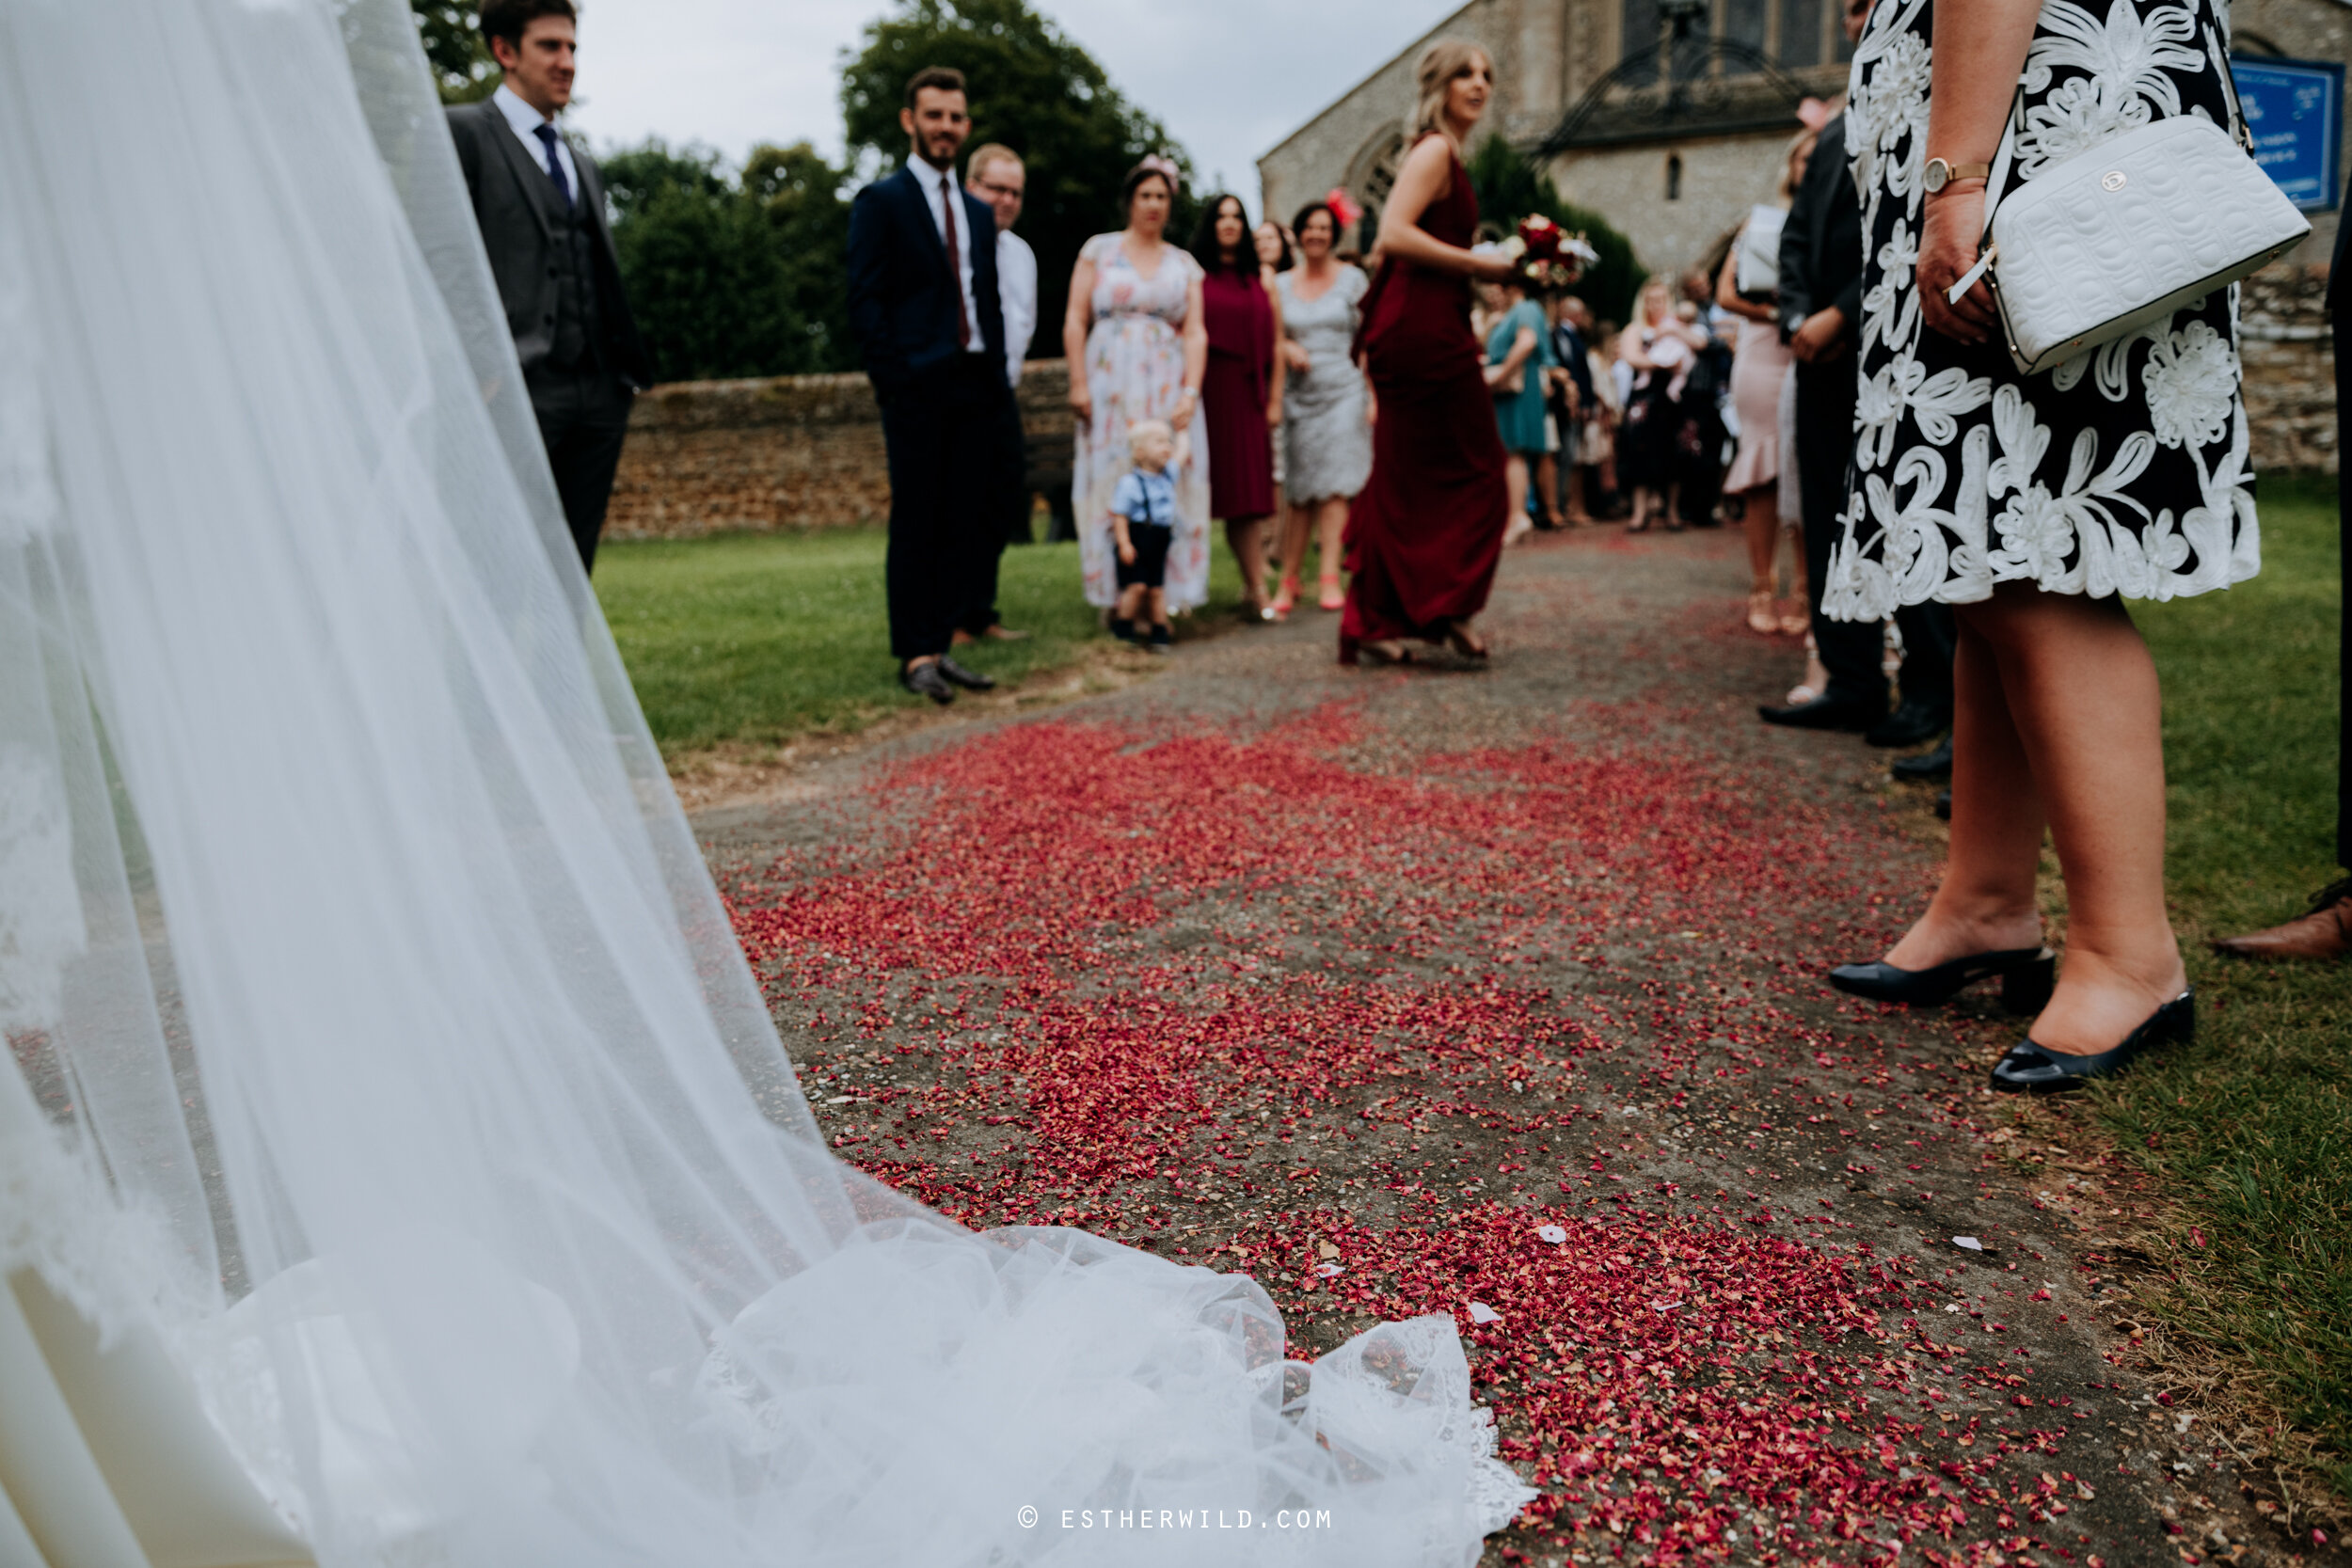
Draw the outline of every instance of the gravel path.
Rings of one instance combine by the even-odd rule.
[[[1453,1312],[1511,1460],[1545,1493],[1487,1562],[2284,1562],[2240,1498],[2238,1478],[2135,1373],[2131,1324],[2099,1304],[2118,1261],[2078,1223],[2095,1187],[2040,1147],[2070,1116],[2026,1119],[1981,1085],[2016,1029],[1988,994],[1925,1015],[1837,998],[1817,979],[1828,962],[1882,950],[1931,888],[1938,825],[1859,740],[1770,732],[1752,714],[1797,674],[1796,644],[1744,632],[1740,541],[1721,532],[1631,538],[1613,529],[1546,540],[1508,557],[1487,622],[1494,666],[1348,672],[1333,666],[1334,616],[1188,642],[1156,677],[1038,713],[962,710],[811,771],[785,802],[707,811],[696,819],[818,1114],[844,1156],[973,1225],[1062,1222],[1260,1281],[1282,1307],[1297,1354],[1314,1355],[1381,1318]]]

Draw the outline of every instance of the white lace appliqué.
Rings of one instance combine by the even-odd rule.
[[[1915,282],[1930,58],[1923,0],[1884,0],[1853,57],[1848,136],[1874,265],[1861,301],[1854,483],[1824,587],[1824,610],[1839,619],[1880,620],[1906,603],[1981,601],[1999,581],[2026,580],[2047,591],[2165,599],[2227,586],[2259,570],[2259,530],[2246,479],[2249,437],[2234,337],[2236,290],[2229,296],[2231,331],[2218,330],[2201,299],[2168,320],[2024,380],[1929,369],[1922,356],[1925,324]],[[2102,11],[2073,0],[2047,0],[2026,61],[2026,125],[2016,149],[2019,179],[2124,130],[2185,112],[2184,85],[2220,67],[2199,43],[2201,1],[2110,0]],[[2194,474],[2195,494],[2172,478],[2142,481],[2160,451],[2184,453]],[[2094,398],[2116,411],[2098,425],[2067,418],[2057,398]],[[2044,467],[2063,455],[2063,476]]]

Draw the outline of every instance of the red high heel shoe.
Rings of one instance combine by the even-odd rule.
[[[1337,611],[1344,609],[1346,600],[1339,574],[1335,572],[1322,574],[1319,578],[1319,608],[1326,611]]]
[[[1299,579],[1295,574],[1286,574],[1280,579],[1276,596],[1267,608],[1271,618],[1278,621],[1285,620],[1300,595],[1301,587]]]

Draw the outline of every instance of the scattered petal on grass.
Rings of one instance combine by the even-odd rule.
[[[1952,1240],[1953,1244],[1967,1251],[1979,1252],[1986,1250],[1980,1241],[1973,1236],[1954,1236]]]

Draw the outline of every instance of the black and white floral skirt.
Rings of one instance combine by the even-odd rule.
[[[1853,486],[1824,590],[1824,611],[1838,620],[1879,621],[1902,603],[1982,601],[2000,581],[2025,580],[2051,592],[2163,600],[2227,587],[2259,571],[2259,543],[2236,346],[2236,288],[2217,292],[2140,332],[2032,376],[2020,376],[2000,342],[1963,346],[1925,326],[1916,286],[1933,0],[1880,0],[1853,60],[1847,133],[1867,236]],[[2168,115],[2200,114],[2226,126],[2227,18],[2216,0],[2046,1],[2027,56],[2026,114],[2011,180],[2027,181],[2077,150]]]

